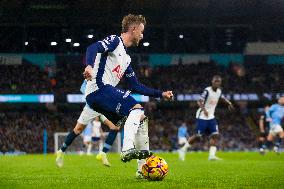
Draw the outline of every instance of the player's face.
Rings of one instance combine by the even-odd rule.
[[[138,46],[140,41],[141,40],[143,39],[144,25],[141,23],[140,25],[136,25],[134,29],[133,30],[133,46]]]
[[[215,88],[219,88],[221,86],[222,82],[221,78],[213,78],[212,82],[212,86]]]
[[[279,98],[278,103],[282,105],[284,105],[284,97],[280,97],[282,98]]]

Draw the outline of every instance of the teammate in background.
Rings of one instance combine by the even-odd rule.
[[[121,36],[112,35],[89,46],[86,52],[86,61],[88,66],[85,69],[84,76],[87,80],[86,97],[87,104],[93,109],[105,115],[115,122],[119,120],[123,116],[128,116],[124,126],[124,134],[123,145],[121,155],[121,161],[126,162],[135,159],[144,159],[148,157],[152,154],[149,150],[149,140],[148,133],[138,131],[143,129],[140,123],[145,117],[143,108],[134,98],[129,95],[130,92],[115,88],[124,75],[127,82],[132,90],[140,94],[157,98],[163,98],[171,100],[173,96],[172,91],[168,91],[164,92],[147,87],[139,83],[131,66],[131,59],[127,52],[127,48],[133,46],[138,46],[143,37],[144,27],[146,23],[145,17],[141,15],[135,15],[129,14],[123,18],[122,25],[122,32]],[[143,165],[143,160],[137,164]]]
[[[272,146],[274,138],[277,136],[279,136],[279,140],[276,144],[275,142],[274,151],[277,153],[279,153],[279,149],[281,141],[284,137],[284,132],[282,127],[281,126],[281,122],[284,117],[284,97],[280,97],[278,100],[278,104],[273,104],[268,110],[266,116],[270,123],[269,127],[270,127],[269,133],[267,137],[267,147],[269,148]]]
[[[91,151],[92,149],[92,134],[93,126],[92,122],[89,122],[86,127],[82,133],[83,138],[83,142],[85,146],[87,149],[86,154],[88,155],[92,155]]]
[[[262,155],[263,154],[265,153],[266,144],[265,146],[266,138],[268,136],[269,130],[269,121],[267,121],[267,117],[266,114],[270,107],[271,106],[267,105],[264,107],[264,111],[261,115],[259,121],[259,128],[260,134],[258,139],[258,143],[259,151]]]
[[[93,142],[98,144],[98,148],[100,154],[101,153],[103,149],[103,131],[101,125],[101,123],[98,117],[96,117],[92,122],[93,127],[92,128],[92,140]]]
[[[216,106],[217,106],[219,100],[220,100],[228,105],[229,110],[233,110],[234,108],[231,102],[224,97],[220,88],[221,86],[222,80],[220,76],[219,75],[215,75],[212,80],[212,85],[209,87],[205,88],[205,89],[201,95],[200,99],[198,101],[199,108],[197,111],[196,115],[197,123],[196,134],[189,138],[189,145],[193,144],[196,140],[198,140],[205,134],[209,135],[210,143],[209,155],[208,160],[222,160],[216,156],[217,146],[219,135],[218,124],[216,120],[214,115]]]
[[[109,120],[103,115],[93,110],[86,104],[82,111],[80,116],[75,127],[72,132],[69,133],[66,138],[65,141],[59,150],[57,151],[56,156],[56,164],[58,167],[62,167],[64,162],[63,158],[64,156],[65,151],[67,150],[68,146],[70,146],[76,137],[79,136],[90,122],[97,117],[99,117],[100,121],[106,125],[111,129],[112,133],[116,134],[119,129],[120,128],[116,126]],[[101,154],[101,159],[104,165],[109,166],[110,166],[110,164],[105,153],[103,151]],[[85,94],[86,81],[84,81],[81,87],[80,91],[84,94]],[[112,140],[111,138],[112,144],[115,138],[115,136],[113,140],[113,137]]]
[[[185,161],[185,157],[187,150],[189,147],[190,146],[187,140],[188,136],[187,128],[186,123],[183,123],[178,129],[178,144],[180,147],[178,151],[179,155],[179,159],[182,161]]]

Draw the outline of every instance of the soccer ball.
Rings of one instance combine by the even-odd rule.
[[[160,181],[164,179],[168,172],[168,165],[164,159],[158,156],[152,156],[146,159],[146,163],[142,166],[142,173],[145,179],[152,181]]]

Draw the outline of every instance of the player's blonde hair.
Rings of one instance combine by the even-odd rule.
[[[143,15],[139,15],[129,14],[128,15],[123,17],[122,24],[122,33],[126,33],[129,29],[131,25],[136,24],[138,25],[142,23],[144,25],[146,25],[146,20],[144,16]]]

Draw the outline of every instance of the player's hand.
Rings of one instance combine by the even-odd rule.
[[[173,92],[171,91],[166,91],[162,93],[162,97],[167,100],[173,100],[174,98]]]
[[[83,73],[84,78],[87,80],[91,80],[92,79],[92,75],[93,69],[89,64],[85,69],[85,71]]]

